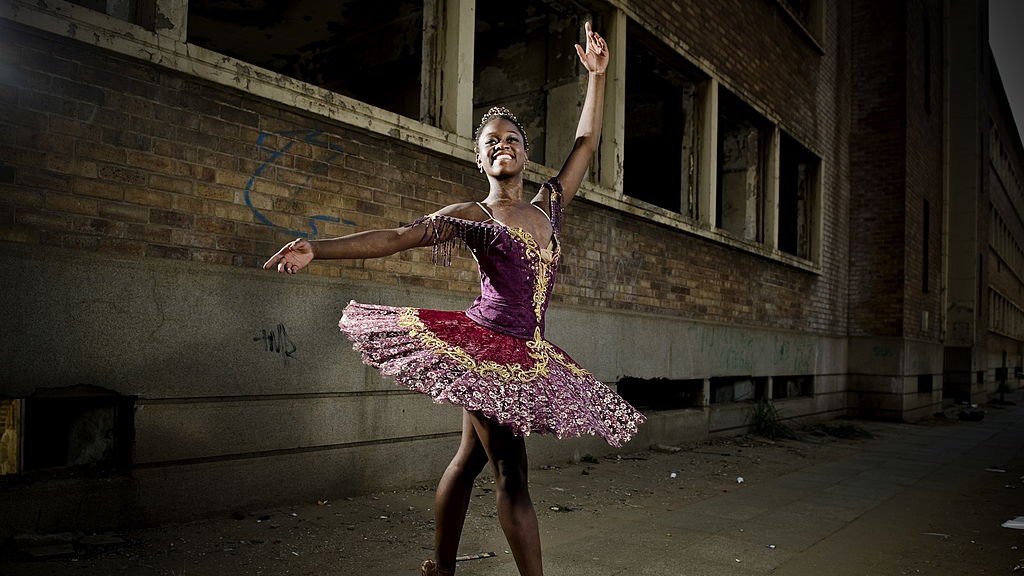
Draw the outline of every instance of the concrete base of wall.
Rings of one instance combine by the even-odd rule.
[[[942,410],[944,361],[944,348],[941,343],[923,342],[897,338],[873,337],[854,337],[849,339],[850,363],[848,402],[852,414],[858,417],[902,421],[916,421],[929,417]]]
[[[437,405],[399,388],[362,364],[337,329],[337,319],[349,299],[445,309],[464,309],[473,295],[440,293],[404,285],[387,286],[305,275],[290,277],[241,268],[165,260],[122,258],[17,245],[3,245],[0,262],[5,289],[0,310],[8,325],[1,334],[0,395],[26,399],[44,390],[86,385],[133,400],[132,460],[126,477],[103,479],[40,471],[0,478],[0,536],[29,531],[83,530],[173,521],[420,484],[433,486],[457,447],[462,412],[454,407]],[[706,324],[678,318],[612,310],[559,306],[556,300],[549,312],[548,337],[611,386],[623,377],[682,379],[786,375],[813,375],[814,395],[777,401],[781,417],[794,421],[830,418],[845,414],[846,340],[788,331]],[[748,431],[749,403],[710,405],[683,410],[654,411],[625,452]],[[532,465],[553,464],[616,452],[600,439],[528,438]]]

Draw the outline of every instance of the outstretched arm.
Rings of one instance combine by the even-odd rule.
[[[389,229],[369,230],[331,239],[317,240],[298,239],[288,243],[262,265],[264,270],[276,268],[278,272],[293,274],[303,269],[314,259],[359,259],[385,257],[410,248],[432,245],[436,239],[429,229],[430,222],[423,222],[419,224]],[[450,205],[437,213],[459,217],[472,203]]]
[[[581,62],[588,71],[588,87],[577,129],[574,145],[558,176],[563,189],[563,205],[569,203],[575,195],[584,177],[596,151],[600,140],[603,116],[606,71],[610,56],[605,40],[598,34],[592,31],[591,25],[588,21],[585,26],[586,34],[586,48],[576,43],[575,47]]]

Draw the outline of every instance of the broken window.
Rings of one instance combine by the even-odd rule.
[[[624,194],[695,220],[699,217],[698,205],[699,122],[700,98],[706,79],[698,70],[631,19],[627,27],[625,106],[627,113],[624,142]]]
[[[712,404],[720,404],[761,400],[765,398],[767,378],[761,377],[741,376],[743,377],[718,377],[710,379],[710,400]]]
[[[812,247],[815,240],[817,199],[818,195],[818,174],[820,167],[820,159],[794,139],[783,132],[780,137],[778,209],[778,247],[780,251],[808,260],[812,260]]]
[[[21,420],[21,399],[0,399],[0,475],[14,474],[20,472]]]
[[[155,9],[157,0],[68,0],[69,2],[107,15],[124,21],[139,25],[151,30],[154,28]]]
[[[700,408],[702,404],[703,392],[703,380],[699,379],[687,380],[673,380],[665,378],[646,379],[631,377],[624,377],[617,382],[617,392],[628,402],[639,410],[643,411],[654,410],[668,410],[692,408]]]
[[[823,39],[824,29],[824,9],[823,0],[779,0],[780,3],[799,25],[815,40],[820,43]]]
[[[810,375],[794,375],[792,376],[775,376],[772,380],[772,399],[774,400],[804,396],[809,396],[813,395],[814,383],[814,377]]]
[[[515,3],[477,3],[475,23],[473,117],[478,120],[491,106],[505,106],[516,114],[528,136],[530,160],[537,163],[560,162],[572,147],[586,80],[584,71],[572,46],[586,40],[580,37],[584,22],[591,19],[595,30],[601,29],[598,16],[578,2],[568,1],[526,0]],[[548,158],[549,148],[554,155]]]
[[[14,414],[12,418],[4,418],[4,434],[0,444],[0,460],[6,473],[28,472],[57,472],[69,470],[101,475],[126,474],[130,468],[134,426],[133,415],[135,399],[91,386],[76,386],[65,388],[40,390],[30,397],[0,402],[0,413]]]
[[[764,198],[769,141],[772,130],[766,120],[738,98],[722,88],[719,93],[718,162],[718,189],[716,197],[716,227],[736,237],[747,241],[764,242]]]
[[[188,42],[295,79],[300,80],[410,118],[420,119],[423,10],[423,0],[396,0],[385,2],[373,0],[341,0],[325,3],[309,0],[240,2],[236,0],[188,0]]]

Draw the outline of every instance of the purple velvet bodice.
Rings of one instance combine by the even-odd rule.
[[[435,256],[443,254],[442,260],[450,261],[450,242],[456,239],[462,240],[470,249],[479,266],[481,293],[466,311],[466,315],[482,326],[503,334],[525,339],[543,339],[544,318],[557,270],[560,253],[559,237],[561,222],[561,185],[555,177],[544,184],[549,190],[549,213],[553,231],[551,244],[542,246],[526,231],[493,220],[479,222],[439,215],[425,217],[432,223],[435,240]]]

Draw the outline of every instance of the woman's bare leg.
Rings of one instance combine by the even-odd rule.
[[[536,514],[528,489],[528,464],[524,438],[514,435],[511,430],[478,413],[468,413],[476,431],[476,435],[492,465],[496,483],[497,509],[500,523],[514,557],[521,576],[542,576],[543,572],[539,529]]]
[[[462,429],[462,438],[459,449],[444,473],[439,483],[435,498],[435,560],[440,570],[454,573],[459,543],[475,480],[487,462],[488,458],[469,413],[464,411]]]

